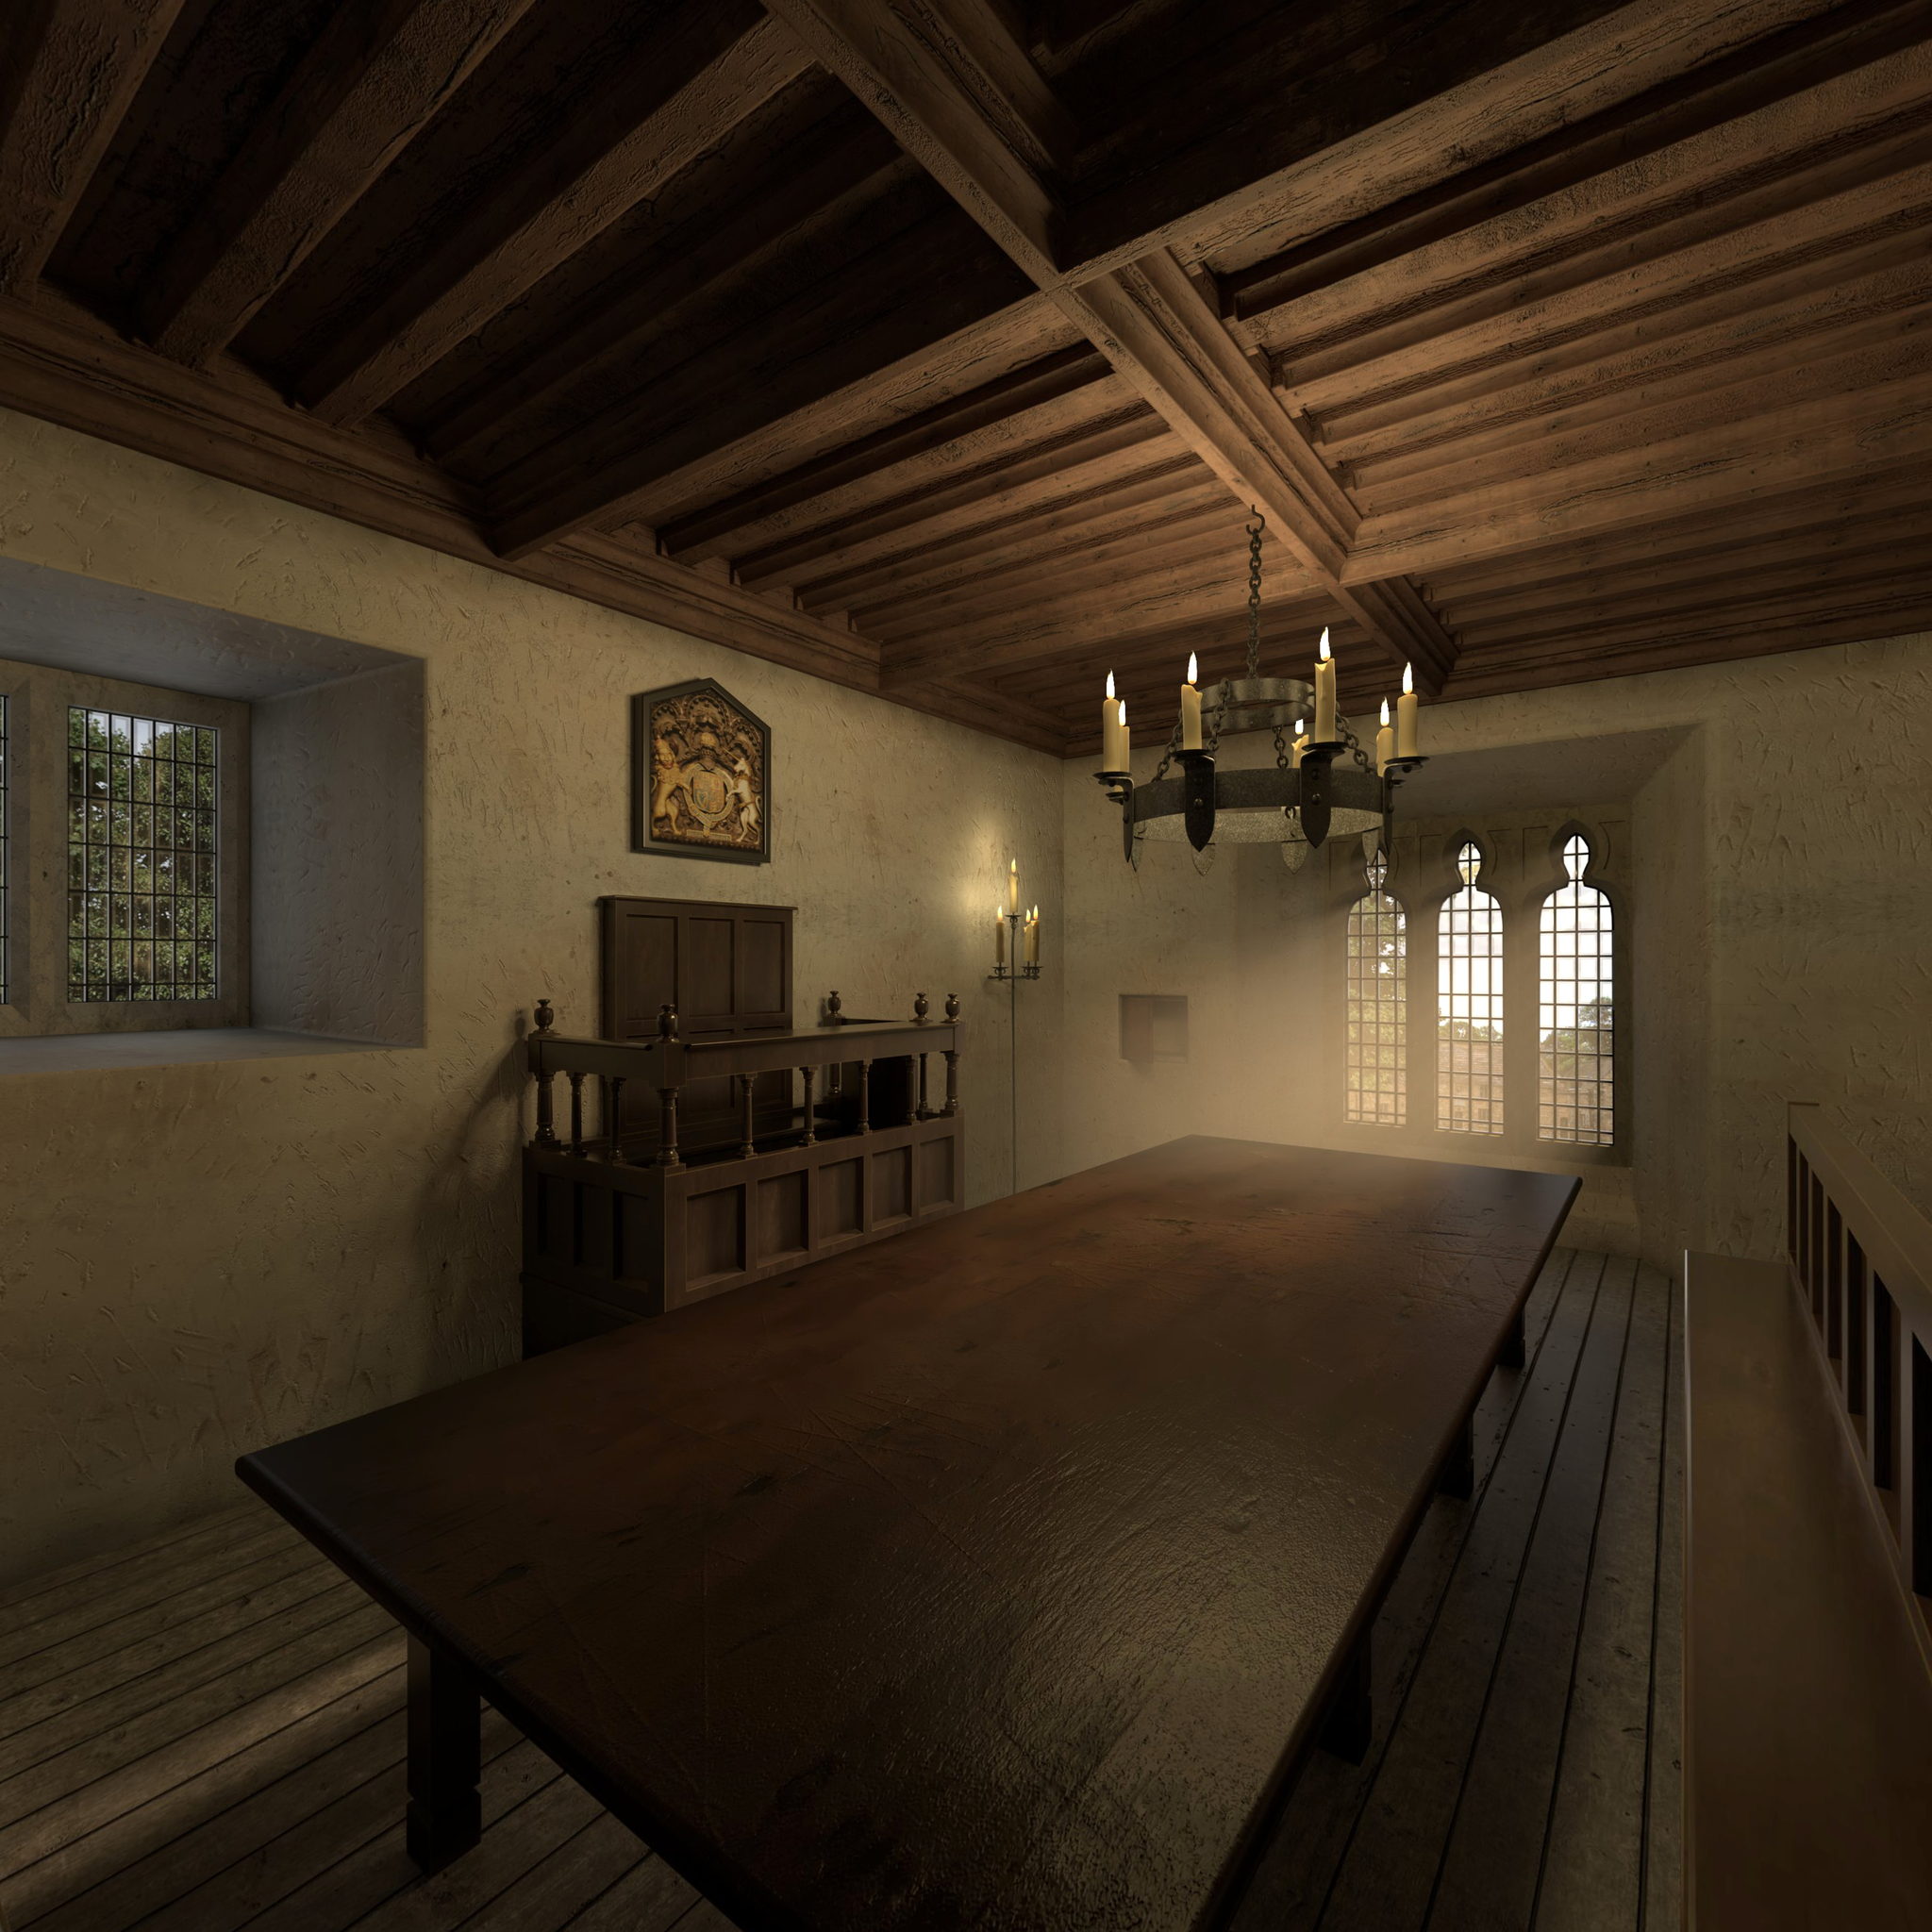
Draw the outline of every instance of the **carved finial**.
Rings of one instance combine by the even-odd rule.
[[[555,1015],[551,1001],[547,997],[537,1000],[535,1010],[535,1031],[541,1033],[549,1033],[554,1026]]]
[[[835,990],[829,992],[825,1000],[824,1018],[824,1024],[834,1026],[843,1024],[842,1006],[840,992]]]
[[[915,993],[914,1009],[914,1023],[924,1024],[928,1017],[930,1007],[926,994],[923,991]]]
[[[959,996],[956,993],[949,993],[946,998],[944,1008],[945,1018],[950,1022],[957,1022],[961,1011]]]
[[[675,1007],[668,1003],[660,1006],[658,1023],[658,1031],[660,1039],[670,1042],[678,1040],[678,1018]]]

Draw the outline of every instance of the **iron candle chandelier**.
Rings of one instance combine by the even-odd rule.
[[[1108,678],[1102,769],[1093,775],[1122,810],[1124,855],[1137,867],[1143,840],[1190,843],[1201,871],[1212,861],[1212,843],[1277,843],[1291,872],[1329,837],[1381,829],[1387,846],[1395,788],[1424,761],[1415,748],[1416,702],[1408,672],[1394,724],[1386,700],[1374,759],[1334,711],[1333,669],[1324,630],[1316,682],[1259,675],[1261,546],[1265,521],[1257,510],[1249,526],[1248,626],[1245,674],[1194,693],[1194,659],[1182,689],[1182,711],[1152,779],[1138,786],[1126,769],[1124,708]],[[1215,753],[1224,731],[1273,729],[1275,758],[1273,766],[1217,774]],[[1307,735],[1311,718],[1329,734],[1319,738]],[[1198,726],[1191,729],[1190,699],[1198,709]],[[1178,760],[1180,775],[1168,775]]]

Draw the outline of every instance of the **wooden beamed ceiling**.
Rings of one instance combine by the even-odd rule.
[[[1411,661],[1423,689],[1454,699],[1918,629],[1931,623],[1932,0],[41,0],[0,16],[0,402],[1049,751],[1086,752],[1104,673],[1119,675],[1141,739],[1162,737],[1187,652],[1216,676],[1240,668],[1250,506],[1265,515],[1265,668],[1298,669],[1331,625],[1348,704],[1368,708]]]

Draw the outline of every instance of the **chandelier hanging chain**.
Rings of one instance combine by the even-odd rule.
[[[1249,541],[1249,572],[1248,633],[1246,658],[1247,678],[1255,681],[1259,675],[1261,556],[1261,541],[1265,522],[1257,508],[1250,508],[1254,520],[1247,527]]]

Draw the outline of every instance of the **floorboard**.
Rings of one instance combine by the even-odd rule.
[[[1374,1628],[1373,1742],[1360,1767],[1316,1753],[1291,1790],[1235,1924],[1244,1932],[1677,1932],[1681,1863],[1678,1844],[1682,1420],[1681,1340],[1669,1281],[1626,1260],[1557,1250],[1529,1299],[1526,1365],[1494,1374],[1475,1416],[1475,1494],[1432,1505]],[[443,1873],[425,1880],[405,1856],[402,1641],[391,1625],[284,1526],[253,1503],[0,1592],[0,1900],[10,1932],[733,1932],[728,1922],[492,1711],[485,1717],[482,1842]]]

